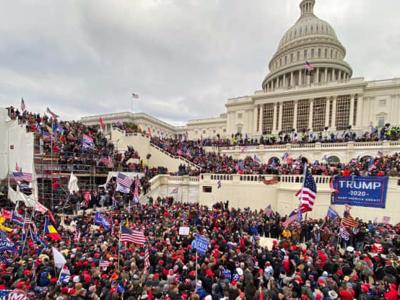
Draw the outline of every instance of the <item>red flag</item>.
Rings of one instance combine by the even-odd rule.
[[[153,291],[151,287],[149,291],[148,290],[148,295],[147,300],[153,300]]]
[[[12,217],[12,212],[10,210],[2,209],[2,216],[6,219],[11,219]]]
[[[259,300],[264,300],[262,287],[260,284],[259,293]]]
[[[104,129],[105,131],[106,125],[104,123],[103,118],[101,117],[99,117],[99,123],[103,131]]]

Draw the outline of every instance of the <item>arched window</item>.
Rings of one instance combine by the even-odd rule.
[[[330,156],[327,159],[327,163],[331,165],[336,165],[340,163],[340,161],[339,157],[338,157],[334,155]]]

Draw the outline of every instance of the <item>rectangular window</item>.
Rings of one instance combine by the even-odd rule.
[[[257,120],[257,127],[256,129],[258,133],[260,129],[260,105],[258,105],[257,110],[257,118],[256,116]]]
[[[283,103],[282,112],[282,131],[285,132],[289,132],[293,129],[294,109],[294,101],[287,101]]]
[[[352,123],[353,121],[353,126],[355,126],[357,121],[357,117],[358,103],[358,96],[356,93],[354,100],[353,118]]]
[[[262,133],[265,134],[271,134],[273,129],[273,119],[274,105],[273,103],[263,104],[263,116]]]
[[[203,186],[202,189],[204,193],[212,193],[212,187],[210,186]]]
[[[340,96],[337,98],[336,109],[336,118],[335,122],[337,131],[338,130],[343,130],[347,129],[350,123],[349,117],[350,113],[350,95],[343,95],[345,96]]]
[[[276,116],[276,130],[277,130],[279,126],[280,112],[280,105],[279,101],[276,105],[276,110],[277,108],[276,113],[277,111]]]
[[[298,101],[297,116],[297,131],[301,131],[307,129],[308,127],[309,114],[309,110],[310,104],[308,99],[304,100],[300,100]]]
[[[312,127],[313,131],[323,131],[325,126],[326,103],[326,98],[316,98],[315,100],[314,98],[313,109],[313,116]]]

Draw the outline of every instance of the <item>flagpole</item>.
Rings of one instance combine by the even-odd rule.
[[[197,286],[198,276],[198,269],[197,271],[198,265],[198,255],[197,250],[196,248],[195,261],[195,283]]]
[[[121,234],[122,226],[120,222],[119,238],[118,245],[118,254],[117,265],[117,269],[119,272],[120,258],[120,254],[121,240],[120,242],[121,238]]]
[[[25,247],[27,238],[27,234],[25,229],[26,219],[26,207],[25,209],[24,220],[23,227],[24,239],[23,244],[21,250],[21,254],[19,255],[23,256],[23,252]]]
[[[304,164],[303,177],[303,182],[300,196],[299,201],[299,210],[301,206],[301,202],[303,198],[303,194],[305,183],[307,168],[307,163]],[[306,214],[307,216],[307,213]]]

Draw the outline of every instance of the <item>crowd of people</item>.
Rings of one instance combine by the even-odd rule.
[[[255,155],[239,160],[227,155],[222,155],[217,152],[209,152],[205,150],[206,146],[246,145],[297,142],[318,142],[331,141],[335,142],[344,141],[373,141],[385,139],[398,139],[400,135],[400,128],[386,124],[381,130],[371,127],[371,131],[359,136],[349,128],[340,135],[330,134],[327,130],[318,135],[309,131],[304,131],[300,133],[294,131],[288,134],[281,134],[276,137],[253,139],[239,135],[234,136],[230,139],[205,139],[193,140],[170,138],[152,137],[151,142],[166,151],[174,155],[184,157],[200,167],[200,171],[181,166],[179,174],[197,175],[201,172],[205,173],[244,174],[301,174],[305,159],[301,157],[292,157],[288,155],[265,162]],[[86,126],[78,122],[66,122],[60,121],[51,114],[42,116],[24,111],[23,113],[11,106],[8,113],[12,118],[17,119],[22,124],[26,124],[27,130],[36,132],[40,136],[43,152],[57,156],[60,168],[71,171],[78,170],[86,170],[95,166],[99,172],[116,170],[121,171],[144,172],[145,168],[145,162],[131,146],[123,153],[118,153],[115,149],[113,143],[107,140],[99,126]],[[307,162],[311,166],[313,175],[340,175],[347,176],[351,175],[400,176],[400,157],[396,154],[387,157],[378,153],[376,157],[354,159],[347,163],[339,162],[333,163],[326,160]],[[127,132],[137,132],[139,129],[131,124],[119,122],[115,126]]]
[[[8,220],[2,225],[13,228],[11,232],[5,233],[9,241],[15,244],[15,249],[3,253],[0,265],[0,290],[15,290],[27,295],[28,299],[84,300],[89,299],[194,299],[236,300],[247,299],[345,299],[398,299],[400,227],[358,220],[358,227],[350,231],[350,239],[341,243],[338,233],[339,220],[318,220],[310,219],[284,226],[287,217],[266,209],[258,211],[229,208],[229,202],[219,203],[212,208],[195,204],[173,202],[173,198],[163,199],[157,198],[144,205],[138,204],[129,212],[125,205],[101,212],[103,221],[98,224],[95,212],[78,215],[56,217],[57,222],[55,226],[61,239],[54,239],[39,230],[35,232],[40,240],[28,238],[25,243],[23,228],[27,229],[27,225],[18,225]],[[119,241],[122,227],[143,232],[146,240],[144,244]],[[195,235],[201,235],[209,241],[205,255],[196,252]],[[62,269],[55,268],[52,246],[61,252],[67,262]],[[32,220],[37,228],[43,228],[44,220],[40,213]],[[179,227],[189,227],[189,234],[179,235]],[[26,212],[21,205],[17,210],[21,216]],[[266,247],[263,240],[275,239]],[[63,275],[68,269],[68,276]]]
[[[203,146],[211,146],[226,147],[240,145],[240,146],[259,145],[278,145],[291,143],[292,144],[319,143],[332,143],[355,142],[362,142],[391,141],[395,141],[400,140],[400,126],[392,126],[389,124],[384,124],[386,125],[380,128],[369,125],[369,131],[363,132],[363,133],[351,130],[351,127],[342,131],[331,131],[327,128],[320,132],[313,132],[312,130],[306,129],[300,131],[292,130],[289,132],[280,132],[277,134],[264,135],[258,138],[251,138],[246,135],[240,134],[232,135],[231,138],[220,138],[219,134],[214,139],[206,138],[202,139]]]
[[[303,156],[293,157],[286,153],[283,157],[272,159],[268,162],[262,162],[258,155],[248,156],[243,159],[235,159],[231,156],[226,155],[213,152],[207,152],[204,147],[204,143],[200,140],[195,141],[183,140],[168,138],[152,137],[151,142],[166,151],[174,155],[184,157],[197,165],[201,168],[201,172],[206,173],[241,174],[274,174],[278,175],[297,174],[302,174],[304,163],[307,162],[311,168],[311,172],[315,175],[324,175],[329,176],[336,175],[349,176],[353,175],[370,176],[400,176],[400,156],[396,154],[386,156],[379,152],[377,153],[376,157],[360,158],[356,158],[347,163],[336,162],[332,163],[325,158],[321,161],[307,161]]]

